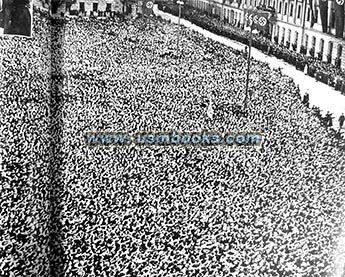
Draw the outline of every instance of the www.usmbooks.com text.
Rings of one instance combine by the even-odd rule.
[[[205,131],[199,132],[182,132],[172,131],[170,132],[139,132],[131,135],[131,134],[119,132],[88,132],[84,134],[85,143],[89,146],[128,146],[133,144],[141,146],[216,146],[220,145],[229,146],[260,146],[263,140],[263,134],[253,132],[233,133],[228,133],[222,134],[215,132],[209,132]]]

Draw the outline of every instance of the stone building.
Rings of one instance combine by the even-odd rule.
[[[58,13],[62,12],[64,13],[68,13],[72,14],[76,12],[79,14],[81,13],[87,16],[91,15],[100,16],[107,16],[114,12],[118,13],[122,13],[126,12],[126,0],[123,1],[119,0],[76,0],[74,1],[67,1],[62,5],[58,9]]]
[[[327,32],[322,32],[320,5],[320,0],[312,0],[312,7],[309,0],[232,0],[185,0],[188,4],[211,14],[216,14],[223,20],[227,22],[240,25],[244,23],[244,10],[260,6],[272,7],[275,11],[276,19],[276,24],[272,25],[270,30],[272,41],[278,43],[282,43],[292,49],[294,47],[296,51],[300,51],[301,47],[306,49],[306,54],[309,55],[319,56],[323,61],[327,61],[333,64],[340,61],[342,68],[345,68],[345,60],[344,39],[335,37],[335,1],[331,0],[327,0],[328,12],[327,16],[328,20]],[[311,6],[313,9],[315,21],[312,25],[312,14]],[[342,36],[345,37],[345,32]]]

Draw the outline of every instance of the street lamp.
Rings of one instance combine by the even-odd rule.
[[[181,6],[184,5],[184,2],[179,0],[176,2],[179,6],[179,10],[178,23],[178,27],[177,42],[177,49],[176,51],[178,56],[179,51],[179,47],[180,33],[180,26],[181,10]]]
[[[250,32],[249,45],[249,49],[247,59],[247,68],[246,81],[245,92],[244,109],[247,110],[248,102],[248,98],[249,98],[248,94],[249,82],[250,66],[251,52],[252,45],[253,31],[253,23],[254,22],[250,21]]]
[[[247,58],[247,72],[246,81],[245,92],[244,107],[246,111],[248,107],[249,93],[249,78],[250,72],[251,52],[253,36],[254,30],[256,34],[257,32],[258,34],[258,29],[260,29],[268,25],[268,18],[267,14],[262,14],[262,12],[256,10],[252,10],[250,14],[246,13],[246,20],[249,24],[250,28],[249,45],[249,50]]]
[[[3,80],[3,72],[4,68],[3,63],[3,59],[5,54],[4,53],[5,48],[4,46],[0,48],[0,75],[1,73],[0,77],[1,75],[0,79],[1,83]]]

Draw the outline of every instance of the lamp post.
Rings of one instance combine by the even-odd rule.
[[[251,22],[250,26],[250,30],[249,47],[247,59],[247,72],[246,81],[245,94],[244,105],[244,109],[247,110],[248,100],[249,96],[248,95],[249,80],[250,66],[251,50],[252,46],[253,26],[252,22]]]
[[[176,49],[177,56],[179,53],[179,48],[180,32],[180,27],[181,11],[181,6],[184,5],[184,2],[179,0],[176,2],[179,6],[179,9],[178,24],[177,42],[177,51]]]
[[[3,79],[3,71],[4,69],[3,64],[4,52],[5,48],[4,47],[0,47],[0,80],[2,83]]]

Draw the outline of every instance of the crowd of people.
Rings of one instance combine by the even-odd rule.
[[[51,157],[50,153],[51,143],[50,128],[51,124],[50,87],[50,79],[51,51],[50,47],[51,29],[51,24],[47,13],[35,9],[34,16],[33,38],[17,37],[0,37],[0,101],[0,207],[0,276],[48,276],[49,270],[49,236],[50,213]]]
[[[5,228],[1,228],[1,249],[5,262],[0,264],[0,275],[27,276],[301,276],[333,276],[335,259],[339,253],[338,240],[344,223],[345,177],[344,142],[321,124],[313,109],[303,104],[298,88],[290,78],[252,58],[249,106],[245,114],[236,112],[242,108],[245,96],[246,58],[243,54],[183,27],[180,39],[181,51],[175,52],[177,26],[156,18],[140,18],[130,21],[107,18],[56,18],[49,22],[45,13],[35,9],[33,38],[1,38],[1,44],[6,45],[1,86],[1,124],[2,158],[0,176],[4,191],[0,213]],[[90,131],[139,132],[162,132],[171,130],[182,131],[210,130],[221,133],[251,130],[264,134],[264,141],[260,148],[204,147],[141,147],[134,145],[119,147],[88,147],[83,140],[83,134]],[[214,117],[207,116],[207,108],[212,103]]]
[[[290,46],[291,42],[281,43],[278,42],[277,37],[274,38],[274,42],[265,34],[260,32],[253,35],[253,46],[260,50],[285,61],[290,64],[294,65],[297,69],[304,71],[307,67],[307,74],[331,86],[345,94],[345,73],[340,67],[325,61],[321,61],[318,57],[308,56],[304,53],[295,51],[298,49],[289,49],[295,47],[294,45]],[[235,22],[232,24],[222,21],[218,16],[212,15],[205,11],[202,11],[190,6],[185,5],[182,11],[181,16],[186,19],[199,26],[212,32],[249,45],[250,32],[248,30],[244,30],[243,25]],[[163,11],[171,13],[178,16],[178,8],[176,4],[165,2],[159,2],[157,7]],[[319,73],[320,77],[316,76],[316,73]]]

